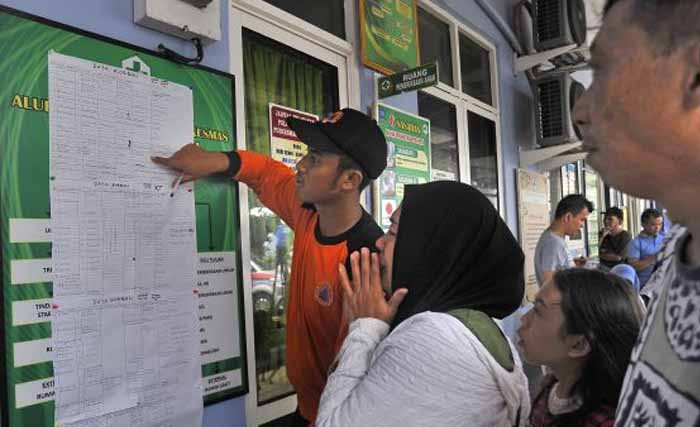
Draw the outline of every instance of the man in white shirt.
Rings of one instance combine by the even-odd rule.
[[[570,254],[566,243],[565,236],[574,237],[579,234],[589,215],[594,209],[593,204],[582,195],[574,194],[564,197],[557,205],[554,220],[550,226],[542,235],[537,244],[535,252],[535,271],[537,280],[540,286],[550,279],[556,271],[572,267],[585,263],[585,259],[573,260]]]

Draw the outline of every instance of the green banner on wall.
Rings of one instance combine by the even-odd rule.
[[[368,67],[387,75],[414,68],[420,64],[416,6],[415,0],[360,0],[360,26],[362,63]]]
[[[387,161],[387,167],[380,177],[375,181],[374,194],[374,202],[375,218],[385,230],[389,228],[391,215],[401,202],[404,192],[404,186],[408,184],[420,184],[430,182],[431,175],[430,120],[378,103],[375,109],[375,117],[386,138],[388,148]]]
[[[63,54],[144,73],[193,88],[194,141],[208,151],[229,151],[235,147],[234,77],[228,74],[204,67],[176,64],[146,50],[31,16],[0,6],[0,177],[1,304],[2,318],[0,325],[2,344],[0,385],[3,425],[11,427],[54,427],[53,380],[54,373],[51,343],[51,227],[49,193],[49,141],[48,54],[51,50]],[[220,263],[225,274],[212,275],[198,270],[201,333],[202,378],[205,404],[243,394],[248,391],[243,318],[238,200],[238,187],[225,178],[199,180],[195,186],[195,202],[198,263]],[[32,313],[34,320],[23,319],[18,313]],[[21,268],[25,273],[21,280],[17,274]]]

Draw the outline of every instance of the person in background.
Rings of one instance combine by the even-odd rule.
[[[457,182],[440,181],[422,185],[407,185],[402,205],[392,214],[390,230],[375,243],[381,252],[371,257],[367,250],[352,255],[352,281],[346,276],[344,266],[340,267],[350,331],[339,354],[337,367],[330,375],[321,399],[316,427],[373,427],[446,426],[501,427],[526,426],[530,405],[527,383],[516,350],[491,317],[502,318],[517,310],[524,295],[524,255],[517,242],[488,199],[473,187]]]
[[[530,423],[530,427],[613,427],[615,412],[630,354],[637,339],[642,318],[642,309],[630,286],[618,277],[600,271],[575,268],[557,272],[538,292],[533,309],[523,316],[521,325],[517,332],[524,359],[531,364],[542,364],[552,372],[543,379],[541,389],[533,401]]]
[[[631,265],[627,264],[618,264],[610,270],[610,273],[627,280],[634,290],[637,295],[640,291],[640,281],[636,271]]]
[[[600,265],[608,269],[612,268],[619,264],[623,263],[625,259],[627,247],[632,238],[631,234],[622,228],[624,218],[623,211],[616,207],[610,207],[604,214],[604,226],[599,251]]]
[[[646,316],[646,308],[648,301],[640,293],[640,284],[638,276],[635,269],[628,264],[618,264],[610,270],[610,274],[615,275],[623,279],[631,286],[638,298],[640,302],[640,306],[642,307],[642,313]]]
[[[666,234],[666,241],[658,257],[658,266],[641,293],[650,292],[651,300],[639,340],[632,354],[616,416],[616,427],[656,426],[697,427],[700,422],[700,265],[700,102],[700,0],[609,0],[605,8],[601,27],[591,47],[592,84],[575,104],[574,119],[582,133],[583,149],[588,152],[587,161],[608,185],[633,196],[656,201],[667,209],[675,224]]]
[[[536,277],[540,286],[550,279],[556,271],[573,267],[575,262],[581,266],[585,263],[585,258],[573,260],[570,254],[566,243],[565,236],[573,237],[578,236],[588,217],[594,210],[593,204],[582,195],[574,194],[565,197],[559,201],[556,208],[554,220],[548,229],[542,234],[536,246],[534,260]]]
[[[643,228],[639,235],[632,240],[628,247],[627,252],[628,263],[636,269],[640,280],[640,289],[643,288],[651,276],[656,262],[656,255],[661,249],[665,237],[659,233],[663,226],[663,216],[657,209],[645,209],[641,216],[641,220]]]
[[[277,277],[277,271],[279,271],[281,282],[286,285],[288,281],[288,266],[287,261],[288,251],[287,244],[288,246],[287,238],[289,233],[288,228],[281,220],[277,225],[275,232],[276,241],[275,250],[275,277]]]

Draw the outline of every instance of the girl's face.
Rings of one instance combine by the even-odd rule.
[[[543,286],[536,296],[534,307],[521,318],[521,325],[517,332],[519,337],[518,344],[522,351],[524,359],[529,363],[535,365],[543,365],[551,367],[564,365],[572,362],[574,358],[580,357],[580,353],[577,348],[583,338],[581,335],[571,335],[566,332],[565,318],[561,308],[561,293],[551,280]]]

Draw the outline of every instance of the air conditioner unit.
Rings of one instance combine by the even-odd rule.
[[[182,0],[198,8],[204,8],[208,6],[213,0]]]
[[[534,46],[537,51],[543,51],[573,44],[579,46],[585,44],[587,28],[584,0],[533,0]]]
[[[572,114],[575,101],[586,91],[583,85],[571,77],[569,73],[556,71],[541,75],[534,80],[536,106],[535,111],[535,118],[537,134],[537,143],[541,146],[552,146],[582,140],[579,130],[574,126]]]

